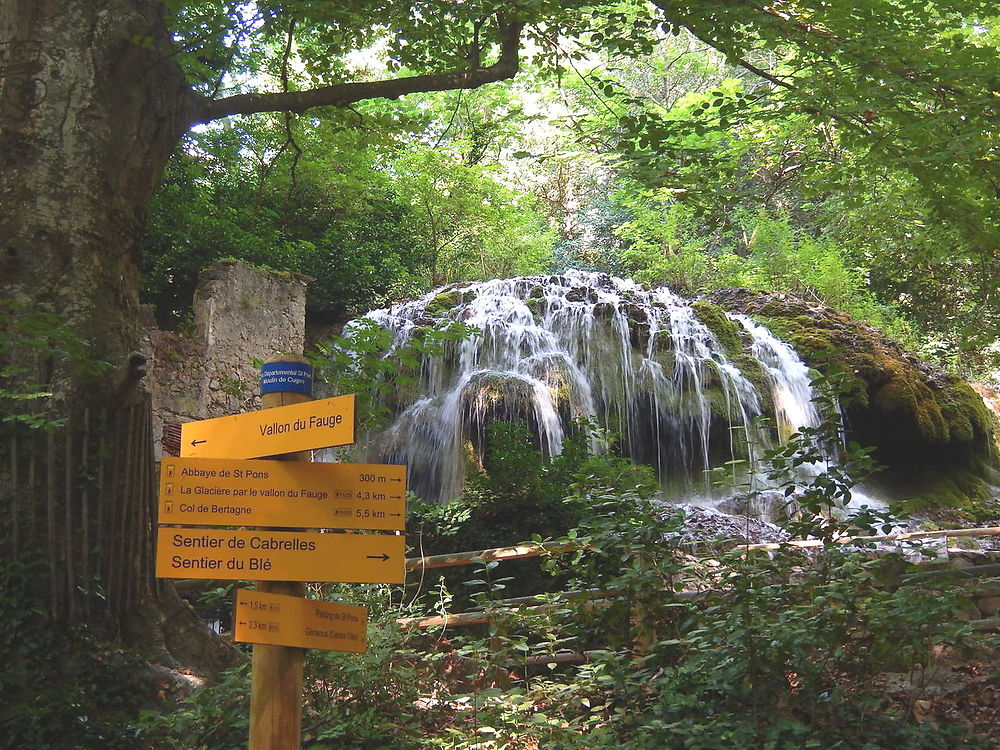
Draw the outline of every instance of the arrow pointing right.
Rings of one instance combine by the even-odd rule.
[[[365,556],[369,559],[380,559],[384,562],[390,559],[389,555],[385,553],[381,555],[371,555]]]

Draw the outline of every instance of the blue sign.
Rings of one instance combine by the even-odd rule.
[[[260,385],[260,394],[280,392],[292,392],[312,395],[313,369],[311,365],[293,361],[266,362],[261,366]]]

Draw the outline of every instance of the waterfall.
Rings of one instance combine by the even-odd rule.
[[[802,428],[819,426],[820,418],[813,402],[814,395],[807,366],[801,360],[791,346],[775,337],[767,328],[742,315],[729,316],[739,322],[752,338],[751,354],[763,367],[769,383],[779,437],[784,440]]]
[[[544,455],[556,455],[575,420],[590,419],[617,435],[616,450],[636,461],[653,465],[668,497],[712,497],[704,471],[731,461],[751,460],[774,438],[759,430],[754,419],[772,410],[781,436],[817,423],[807,370],[792,349],[747,317],[716,315],[731,335],[720,337],[720,322],[666,288],[650,288],[604,274],[571,271],[561,275],[539,276],[452,285],[403,304],[369,313],[367,319],[393,332],[395,348],[403,346],[422,329],[447,321],[466,323],[479,330],[474,336],[449,344],[441,355],[422,358],[417,386],[397,395],[392,424],[370,441],[370,459],[408,464],[410,488],[426,500],[445,501],[459,496],[466,472],[477,464],[487,441],[486,426],[493,421],[527,420]]]
[[[752,339],[751,354],[763,367],[769,385],[778,437],[783,442],[800,430],[820,426],[821,419],[814,402],[814,393],[808,369],[791,346],[777,338],[765,327],[743,315],[731,314],[731,318],[743,326]],[[848,507],[855,508],[865,505],[881,508],[885,504],[875,498],[862,485],[851,488],[852,500]],[[797,479],[803,483],[811,481],[827,466],[807,463],[797,468]],[[824,457],[823,464],[835,464],[838,445],[821,446]],[[769,517],[771,512],[767,505],[770,498],[766,491],[759,496],[757,511],[760,516]],[[783,502],[783,498],[778,497],[777,502]]]

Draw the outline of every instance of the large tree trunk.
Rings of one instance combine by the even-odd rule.
[[[165,163],[183,132],[190,93],[170,52],[159,4],[134,0],[4,0],[0,5],[0,297],[13,297],[58,313],[66,323],[96,345],[95,354],[118,365],[137,344],[137,242],[144,223],[146,208]]]
[[[42,386],[52,397],[19,404],[67,421],[63,428],[49,432],[0,423],[0,508],[6,525],[0,533],[0,557],[33,552],[45,560],[38,587],[54,620],[87,620],[116,628],[123,614],[153,594],[149,526],[153,482],[148,400],[137,383],[141,371],[128,356],[138,345],[138,243],[148,203],[166,162],[186,127],[192,96],[171,53],[159,3],[135,0],[0,0],[0,298],[24,303],[24,314],[46,312],[92,345],[87,357],[112,364],[99,378],[74,366],[75,356],[0,348],[0,367],[16,363],[23,370],[13,379],[0,377],[0,388]],[[0,400],[8,412],[19,402]]]
[[[270,111],[299,111],[318,106],[344,106],[367,98],[394,98],[413,92],[475,87],[516,75],[522,23],[495,16],[499,56],[484,68],[476,58],[469,68],[382,81],[336,84],[305,91],[242,94],[218,99],[197,97],[188,87],[173,53],[161,3],[150,0],[0,0],[0,337],[13,299],[29,312],[46,312],[92,345],[87,358],[111,363],[112,372],[96,378],[72,366],[81,357],[27,344],[18,350],[0,341],[0,409],[25,403],[67,422],[59,433],[14,426],[0,414],[0,560],[32,548],[43,552],[45,574],[37,587],[46,597],[50,617],[59,620],[87,619],[117,625],[125,613],[153,600],[152,560],[149,553],[152,493],[148,400],[138,384],[142,363],[129,355],[138,345],[138,242],[149,202],[165,164],[187,126],[233,115]],[[3,395],[11,386],[52,392],[46,399],[18,403]],[[8,365],[23,366],[12,379]]]

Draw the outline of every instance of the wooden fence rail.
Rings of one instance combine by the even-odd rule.
[[[406,571],[426,570],[475,564],[480,560],[484,561],[522,559],[585,548],[585,543],[574,543],[547,542],[543,543],[526,543],[505,547],[420,557],[406,558]],[[902,532],[884,535],[840,537],[828,543],[823,540],[796,540],[781,542],[738,545],[736,549],[747,550],[774,551],[783,549],[820,548],[829,543],[844,545],[854,543],[903,541],[915,541],[939,538],[983,537],[1000,536],[1000,527],[984,527],[913,532]],[[198,579],[182,579],[173,583],[179,592],[194,591],[225,585],[226,581]]]

